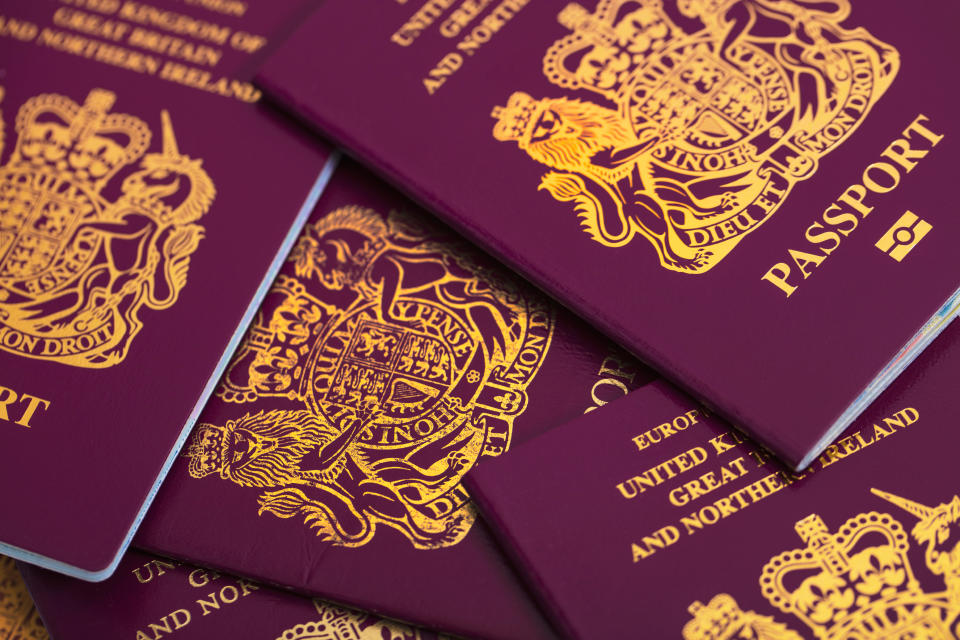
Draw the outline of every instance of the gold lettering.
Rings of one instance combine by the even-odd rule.
[[[641,544],[631,544],[633,563],[652,555],[659,549],[663,549],[676,543],[679,539],[679,532],[675,526],[668,525],[648,536],[643,536]]]
[[[734,448],[739,444],[743,442],[743,438],[739,434],[734,431],[729,431],[710,439],[710,443],[714,448],[716,454],[719,455]],[[730,443],[727,439],[733,440]]]
[[[771,266],[761,279],[769,282],[775,285],[785,293],[787,297],[791,296],[793,292],[797,289],[797,285],[790,284],[787,280],[791,273],[790,266],[782,262]]]
[[[61,7],[54,12],[53,21],[55,25],[108,40],[119,41],[129,32],[131,26],[125,23],[107,19],[80,11],[65,7]]]
[[[807,228],[805,235],[806,239],[813,244],[818,246],[827,256],[834,251],[841,243],[841,239],[838,233],[834,231],[828,231],[821,222],[816,222]],[[831,242],[832,244],[825,246],[819,246]]]
[[[697,478],[685,483],[680,487],[675,488],[670,491],[668,496],[670,503],[676,506],[683,506],[749,473],[745,466],[743,457],[740,457],[720,467],[719,471],[708,471]]]
[[[900,183],[900,173],[894,166],[885,162],[873,163],[867,167],[862,176],[863,184],[872,191],[878,193],[888,193],[897,187]],[[880,180],[885,180],[884,175],[893,181],[889,184],[881,184]]]
[[[232,30],[228,28],[170,11],[162,10],[142,3],[128,1],[123,4],[118,13],[119,18],[132,22],[148,26],[152,26],[168,32],[191,37],[198,40],[205,40],[221,46],[227,43]]]
[[[202,615],[205,616],[215,610],[220,610],[220,603],[217,596],[217,592],[214,591],[209,593],[205,599],[199,599],[195,601],[201,607]]]
[[[39,27],[30,22],[15,19],[0,15],[0,36],[13,38],[25,42],[29,42],[35,39],[39,31]]]
[[[641,493],[645,492],[647,488],[653,488],[704,463],[707,459],[707,453],[705,449],[698,446],[683,452],[666,461],[656,465],[637,475],[617,485],[618,489],[623,497],[630,499]]]
[[[8,406],[18,401],[19,396],[16,392],[9,388],[0,386],[0,420],[10,421]]]
[[[25,393],[21,395],[21,401],[28,401],[28,406],[23,412],[20,419],[15,422],[22,426],[29,428],[31,427],[30,420],[40,405],[42,404],[44,410],[49,409],[50,405],[50,401]]]
[[[259,589],[259,586],[256,584],[243,579],[239,579],[238,584],[241,589],[241,595],[245,596],[254,591]]]
[[[632,438],[632,440],[639,450],[643,450],[651,444],[656,444],[680,431],[684,431],[691,426],[698,423],[697,417],[700,412],[695,409],[687,412],[676,417],[671,421],[656,426]]]
[[[849,236],[859,225],[859,221],[874,211],[875,205],[867,203],[868,194],[886,194],[897,188],[902,181],[903,171],[910,173],[916,166],[943,137],[927,128],[923,123],[929,120],[920,114],[902,133],[903,137],[890,142],[881,154],[886,161],[873,162],[864,169],[859,183],[848,186],[822,214],[822,221],[817,221],[807,227],[804,238],[821,253],[788,249],[790,257],[804,279],[808,278],[817,267],[840,246],[843,237]],[[781,290],[789,297],[796,289],[799,283],[790,281],[792,270],[789,262],[778,262],[768,269],[761,279],[769,282]],[[835,134],[842,137],[843,124],[838,122]],[[827,126],[821,134],[833,137]],[[815,147],[822,143],[808,140],[807,143]],[[923,149],[921,139],[930,145]],[[827,225],[836,229],[831,231]]]
[[[427,78],[424,78],[423,83],[429,94],[434,94],[447,80],[451,76],[463,65],[464,57],[458,53],[451,52],[445,55],[429,73]]]
[[[51,405],[51,401],[25,392],[18,392],[9,387],[0,386],[0,421],[10,422],[28,428],[32,427],[31,420],[39,410],[44,411],[48,410]],[[16,410],[13,409],[13,405],[17,405]]]
[[[897,429],[904,429],[919,420],[920,414],[914,407],[907,407],[882,420],[883,426],[876,424],[865,427],[839,440],[825,449],[818,459],[821,470],[858,452],[882,439],[894,434]]]
[[[222,51],[208,46],[192,44],[182,39],[140,27],[136,27],[130,34],[127,40],[127,44],[152,51],[158,54],[179,58],[194,63],[212,67],[217,65],[222,57]]]
[[[448,8],[458,0],[429,0],[390,37],[391,41],[403,47],[411,45],[421,33],[432,25]]]
[[[202,587],[219,578],[221,574],[204,569],[196,569],[191,571],[188,577],[188,583],[193,587]]]
[[[440,32],[444,37],[451,38],[455,37],[493,1],[491,0],[466,0],[440,25]]]
[[[856,184],[848,187],[841,196],[837,197],[837,201],[850,207],[858,212],[865,218],[875,207],[865,205],[863,201],[867,194],[867,189],[862,185]]]
[[[905,139],[897,139],[891,143],[881,155],[895,162],[905,169],[909,173],[918,164],[917,160],[924,158],[929,152],[929,150],[919,150],[911,148],[909,140]]]
[[[826,258],[826,256],[790,249],[788,252],[795,264],[799,269],[805,279],[812,275],[812,271],[807,270],[808,265],[812,264],[815,267],[822,263]]]
[[[909,140],[910,135],[915,133],[921,136],[931,143],[931,146],[936,146],[944,138],[944,134],[936,134],[921,123],[930,121],[927,117],[921,114],[903,131],[903,136]]]
[[[241,31],[236,31],[230,38],[230,44],[233,48],[246,53],[251,54],[256,52],[263,48],[268,43],[267,39],[262,36]]]

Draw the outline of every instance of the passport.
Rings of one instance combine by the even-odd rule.
[[[960,325],[948,329],[868,410],[802,474],[793,473],[690,399],[662,383],[652,384],[599,411],[560,427],[480,469],[467,480],[476,499],[552,613],[571,638],[681,637],[685,640],[764,638],[952,639],[960,634],[960,602],[957,598],[960,550],[960,510],[952,397],[960,367]],[[637,609],[657,613],[637,620]]]
[[[4,453],[0,484],[8,489],[0,526],[0,553],[88,580],[102,580],[113,571],[204,403],[209,396],[329,175],[329,150],[308,139],[284,117],[257,106],[260,93],[249,83],[251,66],[308,6],[304,2],[284,1],[249,9],[244,16],[230,16],[172,0],[159,3],[13,0],[0,6],[0,448]]]
[[[238,638],[259,640],[441,640],[434,632],[416,629],[362,612],[288,593],[232,576],[131,550],[121,562],[117,572],[110,580],[94,585],[30,566],[23,566],[24,576],[52,636],[58,640],[87,640],[91,638],[129,638],[133,640],[156,640],[173,636],[181,640],[208,640],[212,638]]]
[[[547,638],[555,636],[477,516],[463,478],[513,447],[587,411],[616,400],[655,377],[618,348],[352,162],[341,162],[164,485],[134,542],[139,548],[457,635],[488,638]]]
[[[49,636],[42,622],[26,585],[13,559],[0,556],[0,640],[49,640]]]
[[[941,205],[953,183],[958,87],[941,79],[953,57],[951,27],[960,15],[955,2],[905,8],[897,0],[816,2],[812,0],[613,0],[553,3],[529,1],[388,3],[375,13],[350,0],[326,1],[267,61],[256,78],[267,93],[317,130],[332,137],[423,204],[794,466],[805,468],[934,337],[957,308],[958,274],[941,266],[960,228],[957,218]]]

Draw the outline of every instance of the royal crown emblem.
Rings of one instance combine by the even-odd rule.
[[[484,456],[498,456],[510,446],[513,422],[527,407],[527,390],[551,345],[553,314],[545,301],[463,246],[397,212],[385,217],[369,209],[344,206],[308,226],[290,256],[288,270],[278,278],[230,366],[217,394],[223,401],[240,405],[271,399],[270,409],[247,414],[223,425],[203,424],[195,432],[188,451],[190,475],[197,478],[215,475],[243,486],[262,488],[259,511],[286,518],[300,514],[319,536],[343,547],[368,543],[379,524],[402,531],[417,549],[453,545],[467,534],[476,516],[460,480]]]
[[[422,636],[416,629],[397,623],[387,621],[370,614],[348,610],[317,600],[313,601],[320,619],[312,622],[297,625],[278,636],[275,640],[421,640]]]
[[[559,22],[572,32],[552,45],[543,60],[543,72],[550,82],[568,92],[569,97],[537,99],[519,90],[493,110],[495,139],[515,143],[534,160],[550,167],[539,185],[558,201],[573,203],[581,228],[595,241],[610,247],[624,246],[640,234],[653,245],[664,268],[685,273],[705,273],[776,212],[796,183],[815,175],[819,160],[850,137],[890,85],[899,68],[898,52],[861,29],[841,27],[850,14],[850,0],[680,0],[668,9],[661,0],[600,0],[594,12],[572,3],[559,13]],[[677,22],[691,24],[698,19],[700,28],[688,33]]]
[[[915,541],[924,546],[925,568],[943,580],[945,589],[925,592],[911,564],[909,535],[892,515],[873,511],[853,516],[833,532],[816,513],[796,522],[796,530],[805,546],[776,555],[763,568],[759,583],[765,599],[780,612],[794,616],[807,630],[802,636],[770,618],[741,610],[729,594],[719,594],[706,607],[697,601],[690,607],[694,618],[683,629],[684,640],[723,640],[748,636],[760,640],[797,640],[802,637],[815,637],[822,640],[945,640],[957,638],[960,631],[960,496],[933,509],[876,489],[872,493],[919,518],[911,533]],[[735,635],[749,629],[753,635]]]
[[[145,123],[134,116],[110,113],[117,97],[110,91],[94,88],[81,106],[63,95],[47,94],[31,98],[20,108],[15,122],[16,144],[5,166],[0,167],[0,348],[9,353],[81,367],[102,368],[120,364],[142,325],[139,315],[142,308],[165,309],[175,304],[186,281],[190,258],[204,233],[198,222],[214,201],[215,187],[199,162],[179,153],[169,113],[161,110],[162,150],[150,153],[151,131]],[[114,201],[107,197],[110,192],[120,194]],[[0,127],[0,153],[4,142]]]

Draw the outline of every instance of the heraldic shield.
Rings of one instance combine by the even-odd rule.
[[[539,185],[557,200],[572,203],[581,227],[593,240],[611,248],[625,246],[640,234],[654,246],[662,268],[684,273],[705,273],[732,251],[743,238],[761,226],[782,205],[796,183],[815,175],[819,159],[835,149],[851,136],[891,84],[899,68],[899,52],[862,29],[840,27],[850,14],[850,0],[678,0],[669,12],[661,0],[600,0],[593,14],[578,4],[569,4],[559,14],[559,22],[573,32],[552,45],[543,60],[543,71],[550,82],[569,92],[570,97],[536,99],[520,90],[493,110],[495,139],[516,142],[532,159],[550,167]],[[688,33],[676,22],[695,20],[703,27]]]
[[[258,409],[223,425],[203,424],[196,430],[189,450],[189,474],[197,479],[215,474],[240,486],[260,488],[259,511],[283,518],[299,516],[322,538],[340,546],[364,546],[380,524],[401,532],[418,549],[452,546],[468,534],[476,515],[461,478],[485,456],[498,456],[510,447],[513,423],[527,406],[526,389],[536,375],[551,344],[554,321],[548,302],[445,232],[427,227],[415,217],[395,212],[386,217],[367,208],[343,207],[308,225],[228,370],[217,395],[227,403],[258,403]]]
[[[806,626],[802,635],[769,616],[741,610],[732,596],[720,593],[706,605],[695,601],[689,609],[694,618],[683,627],[683,640],[724,640],[747,637],[763,640],[800,640],[811,636],[822,640],[950,640],[960,637],[960,496],[933,508],[873,488],[872,493],[910,514],[916,520],[910,535],[922,547],[927,571],[942,580],[945,588],[925,591],[910,562],[910,537],[900,522],[890,514],[874,512],[856,514],[832,532],[817,513],[796,522],[795,529],[805,546],[779,554],[764,565],[759,583],[764,597],[779,611],[792,615]]]
[[[109,113],[117,97],[110,91],[94,88],[81,106],[63,95],[47,94],[29,99],[15,117],[16,145],[6,164],[0,167],[0,348],[10,353],[79,367],[102,368],[120,364],[142,325],[139,315],[142,308],[163,309],[173,306],[186,282],[190,259],[204,233],[198,222],[214,202],[215,187],[199,162],[179,153],[169,113],[162,111],[162,151],[149,153],[151,133],[146,123],[133,116]],[[107,198],[110,191],[121,194],[114,201]],[[0,130],[0,152],[4,141]],[[127,168],[139,160],[139,167]]]

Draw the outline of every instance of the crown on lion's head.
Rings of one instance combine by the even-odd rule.
[[[193,440],[188,449],[187,455],[190,459],[188,471],[191,476],[197,478],[202,478],[220,471],[223,467],[225,452],[226,430],[221,427],[210,424],[201,424],[193,435]]]
[[[732,596],[728,594],[718,594],[706,605],[698,601],[691,604],[688,609],[694,618],[685,624],[681,633],[683,640],[737,640],[741,638],[754,638],[758,640],[802,640],[800,636],[781,623],[776,622],[772,617],[759,615],[751,611],[743,611]]]
[[[506,106],[495,106],[490,115],[497,119],[493,132],[495,139],[506,142],[515,141],[521,149],[527,149],[534,145],[554,139],[578,138],[590,145],[593,151],[599,146],[624,144],[632,140],[633,136],[628,127],[618,113],[589,101],[566,98],[545,98],[537,101],[525,92],[514,92],[508,99]]]
[[[688,610],[693,615],[693,619],[686,623],[682,630],[682,637],[686,640],[729,640],[737,630],[742,627],[743,612],[739,607],[735,599],[727,594],[718,594],[706,605],[698,601],[691,604]]]
[[[506,107],[496,107],[491,114],[498,120],[494,126],[494,137],[501,141],[514,141],[536,161],[560,171],[578,171],[591,170],[592,157],[604,148],[615,149],[635,144],[637,140],[629,126],[616,112],[589,101],[566,98],[550,98],[535,100],[524,92],[516,92],[509,97]],[[604,180],[615,181],[621,177],[618,173],[630,171],[627,164],[602,176]]]
[[[229,420],[222,426],[204,423],[196,429],[185,455],[190,458],[188,471],[193,478],[202,478],[214,474],[243,486],[254,487],[274,487],[296,482],[301,476],[299,464],[304,455],[331,440],[338,433],[326,421],[309,411],[301,410],[271,410],[247,414],[234,420]]]
[[[490,115],[497,119],[493,133],[496,140],[503,141],[518,141],[524,146],[523,141],[528,140],[531,128],[541,110],[541,104],[527,93],[518,91],[511,94],[505,107],[495,106]]]

